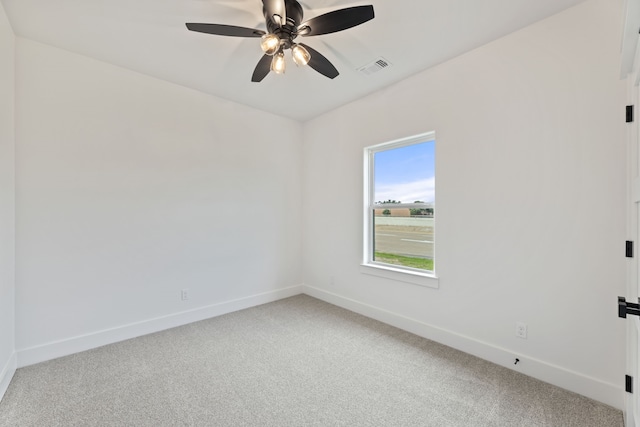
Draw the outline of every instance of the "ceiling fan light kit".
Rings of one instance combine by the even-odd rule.
[[[366,22],[374,18],[373,5],[351,7],[332,11],[303,22],[303,8],[297,0],[262,0],[265,19],[268,32],[256,29],[219,24],[187,23],[187,28],[191,31],[217,35],[237,37],[261,37],[260,45],[264,55],[257,64],[252,77],[252,82],[261,82],[271,70],[278,74],[284,74],[286,66],[284,50],[291,49],[294,63],[299,66],[309,65],[314,70],[331,79],[336,77],[340,74],[330,61],[321,54],[308,46],[294,41],[298,36],[306,37],[332,33],[348,29]]]
[[[266,34],[262,36],[261,47],[264,53],[268,55],[274,55],[278,52],[280,45],[280,41],[279,37],[274,34]]]
[[[284,53],[281,49],[279,52],[274,55],[272,60],[271,63],[270,70],[278,74],[283,74],[285,73],[286,65]]]
[[[294,62],[297,66],[303,66],[308,64],[311,58],[310,53],[302,46],[296,43],[292,48],[292,55]]]

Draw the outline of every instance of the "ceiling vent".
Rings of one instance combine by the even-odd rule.
[[[357,69],[360,72],[366,75],[371,75],[391,66],[392,64],[384,58],[380,57],[379,58],[368,64],[364,66]]]

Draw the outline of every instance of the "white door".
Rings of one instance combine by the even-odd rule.
[[[628,105],[634,105],[634,121],[627,124],[628,153],[627,157],[628,161],[628,222],[627,227],[630,240],[634,242],[634,256],[628,259],[627,274],[627,302],[638,303],[638,297],[640,293],[640,264],[638,260],[640,252],[640,146],[638,136],[638,99],[639,89],[636,77],[629,77],[628,82]],[[640,422],[640,385],[639,381],[640,363],[640,316],[629,315],[626,320],[627,326],[627,374],[634,378],[633,393],[626,393],[625,418],[625,426],[630,427],[637,427]]]
[[[621,76],[627,78],[627,105],[634,105],[633,121],[627,124],[627,142],[628,200],[627,231],[629,240],[634,242],[634,256],[628,259],[627,270],[627,293],[626,298],[628,302],[637,303],[640,292],[640,264],[638,260],[640,256],[640,147],[639,132],[640,106],[638,102],[640,98],[640,41],[638,32],[640,28],[640,0],[625,0],[625,19],[623,34],[621,58]],[[627,374],[633,378],[633,393],[626,393],[625,412],[625,426],[630,427],[640,427],[640,316],[628,316],[626,320],[627,332]]]

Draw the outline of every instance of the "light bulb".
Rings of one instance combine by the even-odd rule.
[[[283,74],[285,71],[286,66],[284,53],[281,49],[279,52],[274,55],[271,64],[271,71],[273,71],[278,74]]]
[[[264,53],[270,56],[274,55],[278,50],[280,46],[280,41],[279,37],[274,34],[264,34],[261,39],[261,47]]]
[[[296,43],[292,48],[292,53],[293,59],[297,66],[302,66],[307,65],[311,58],[310,53],[302,46]]]

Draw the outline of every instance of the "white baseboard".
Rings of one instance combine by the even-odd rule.
[[[302,285],[297,285],[233,300],[168,315],[93,333],[23,349],[17,350],[17,367],[23,367],[125,340],[203,320],[259,305],[275,301],[302,293]]]
[[[17,356],[15,352],[13,352],[6,364],[2,368],[0,371],[0,400],[2,400],[15,373],[17,368]]]
[[[621,387],[533,358],[529,358],[525,355],[516,353],[457,333],[433,326],[417,320],[354,300],[340,295],[307,285],[303,285],[303,293],[327,302],[401,329],[459,350],[504,367],[511,369],[540,380],[593,399],[623,411],[625,393]],[[513,363],[515,356],[521,359],[517,366]]]

